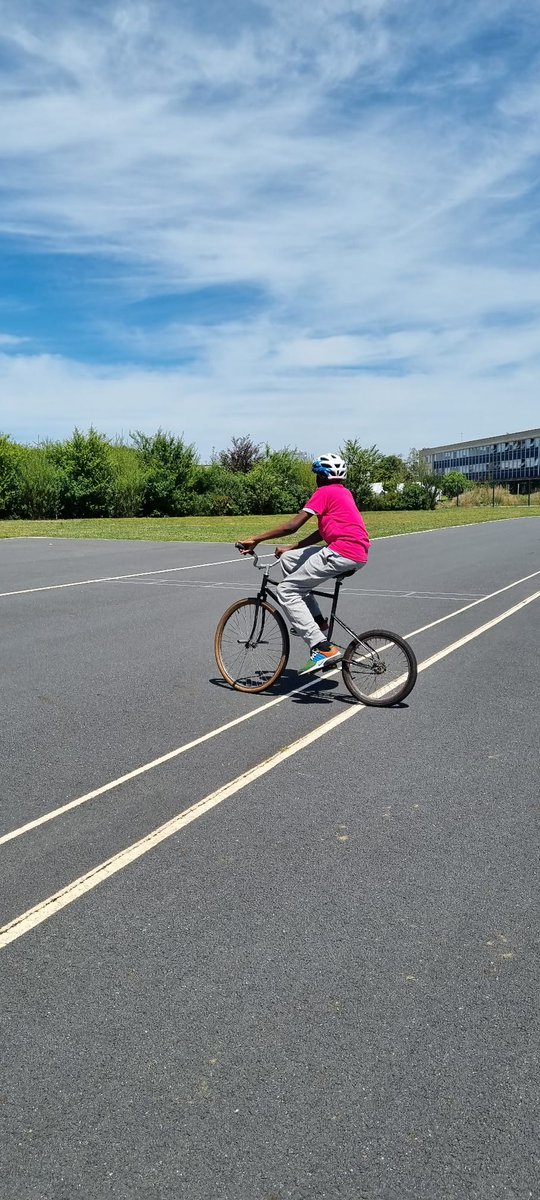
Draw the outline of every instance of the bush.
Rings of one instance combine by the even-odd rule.
[[[315,480],[308,463],[295,451],[285,450],[271,453],[267,450],[265,456],[246,477],[251,499],[250,512],[258,514],[292,513],[299,511],[314,490]]]
[[[396,491],[385,491],[381,494],[372,493],[370,500],[363,505],[363,511],[392,511],[400,509],[403,507],[400,493]]]
[[[459,498],[460,507],[466,507],[489,506],[493,505],[493,490],[492,485],[479,485],[470,489]],[[515,506],[526,501],[526,497],[513,495],[504,487],[496,486],[494,496],[495,506]],[[443,507],[455,507],[456,499],[443,503]]]
[[[61,443],[47,446],[45,453],[56,468],[58,483],[58,498],[57,515],[67,518],[105,517],[110,515],[113,491],[113,473],[109,455],[109,445],[107,439],[92,428],[85,434],[75,429],[71,439]]]
[[[159,464],[154,464],[145,471],[142,495],[142,515],[152,517],[170,515],[175,515],[177,512],[181,490],[175,486],[174,476]]]
[[[0,517],[11,517],[16,515],[20,494],[21,479],[20,470],[21,448],[13,442],[8,435],[0,434]]]
[[[77,430],[63,443],[44,443],[36,447],[21,447],[6,435],[0,435],[0,517],[28,519],[151,516],[229,516],[286,514],[300,511],[316,487],[310,459],[296,449],[288,447],[273,451],[268,445],[247,473],[240,468],[240,456],[233,470],[222,464],[233,451],[245,452],[244,466],[255,445],[248,439],[233,439],[232,447],[208,466],[198,464],[196,452],[183,438],[160,430],[154,435],[134,433],[131,446],[120,441],[113,443],[93,429],[84,434]],[[411,451],[406,465],[398,456],[381,456],[375,446],[364,448],[356,440],[346,442],[342,450],[350,468],[347,482],[361,509],[372,511],[435,508],[441,489],[455,493],[463,486],[463,476],[440,478],[431,473],[417,451]],[[458,496],[462,507],[492,504],[493,494],[491,484],[472,485],[466,480],[468,490]],[[495,505],[512,506],[527,504],[527,494],[513,495],[504,487],[495,488]],[[384,492],[378,496],[371,491],[372,482],[383,482]],[[540,503],[538,488],[531,495],[531,504]],[[457,504],[454,498],[443,501],[443,507]]]
[[[315,481],[309,461],[298,450],[287,448],[273,452],[267,446],[264,456],[245,477],[250,493],[250,512],[260,514],[290,513],[299,511],[315,489]]]
[[[60,480],[58,468],[48,454],[46,446],[22,449],[20,460],[20,487],[16,515],[21,518],[38,520],[55,518],[58,514],[60,491]]]
[[[197,506],[197,498],[192,491],[180,490],[174,494],[174,510],[172,515],[181,517],[186,516],[200,515]]]
[[[193,497],[195,515],[200,516],[231,516],[242,515],[235,500],[231,495],[224,493],[218,493],[210,492],[203,495]]]
[[[146,516],[180,515],[179,510],[185,503],[185,493],[190,492],[193,486],[197,457],[194,447],[184,442],[183,437],[178,437],[160,429],[155,435],[148,435],[138,431],[132,435],[132,439],[141,459],[144,471],[144,482],[142,492],[142,513]]]
[[[409,482],[404,484],[402,491],[399,494],[399,508],[407,510],[420,510],[429,509],[433,507],[430,494],[421,482]]]
[[[246,478],[242,473],[228,471],[216,463],[210,466],[197,468],[194,480],[194,504],[197,515],[245,515],[251,512],[251,494]]]
[[[219,490],[223,487],[226,489],[229,483],[234,487],[236,481],[235,476],[218,463],[213,463],[209,466],[201,465],[197,466],[193,475],[193,489],[196,495],[200,495]],[[243,486],[243,481],[240,481],[240,486]]]
[[[364,511],[375,511],[426,510],[434,509],[436,505],[436,493],[433,489],[431,482],[427,483],[423,481],[410,481],[405,483],[400,491],[386,491],[378,495],[372,494],[370,498],[363,506]]]
[[[142,515],[145,483],[145,475],[141,461],[135,448],[121,443],[109,447],[109,454],[113,477],[111,501],[111,517],[136,517]]]
[[[266,460],[255,466],[246,477],[246,481],[249,487],[250,503],[250,512],[256,514],[271,514],[294,511],[295,506],[292,495]]]

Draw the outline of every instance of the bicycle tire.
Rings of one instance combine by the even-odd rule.
[[[238,663],[238,672],[231,670],[232,663],[225,661],[229,654],[224,652],[224,637],[227,625],[232,626],[235,614],[239,614],[242,609],[254,608],[252,617],[246,614],[247,620],[243,623],[245,631],[253,627],[257,601],[253,598],[247,598],[236,602],[229,607],[219,621],[214,638],[214,650],[216,662],[221,675],[230,686],[236,690],[251,693],[260,693],[274,685],[280,677],[287,663],[290,647],[288,630],[280,613],[266,601],[259,602],[259,610],[263,615],[258,640],[253,647],[246,646],[246,655],[250,649],[256,650],[263,644],[262,639],[267,621],[273,622],[270,628],[274,630],[272,651],[266,653],[269,659],[269,666],[252,667],[250,672],[246,656]],[[265,654],[258,654],[258,662],[264,663]],[[233,640],[240,646],[242,640],[233,634]],[[274,670],[272,661],[273,655],[277,658]],[[257,662],[255,654],[252,661]],[[241,659],[241,650],[237,655]]]
[[[342,675],[344,683],[351,694],[364,705],[379,707],[389,707],[401,702],[409,695],[416,683],[418,667],[416,657],[410,645],[399,635],[381,629],[367,631],[356,638],[347,646],[342,662]],[[374,693],[364,690],[353,675],[354,656],[357,655],[357,662],[360,667],[359,646],[367,646],[380,661],[382,661],[376,647],[371,646],[370,641],[383,641],[382,651],[386,647],[397,647],[402,654],[405,677],[401,683],[399,676],[394,690],[389,683],[382,682]],[[364,672],[365,677],[384,679],[386,668],[380,673],[366,665]]]

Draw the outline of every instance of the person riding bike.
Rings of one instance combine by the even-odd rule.
[[[312,591],[339,575],[361,569],[367,562],[370,543],[364,522],[351,493],[344,485],[347,473],[346,463],[338,454],[321,454],[311,465],[316,476],[317,488],[302,510],[281,526],[236,543],[242,554],[250,554],[261,541],[272,541],[295,532],[314,516],[318,518],[318,530],[291,546],[277,546],[275,550],[285,577],[277,589],[281,606],[291,622],[292,630],[306,641],[310,650],[310,658],[299,671],[306,674],[341,659],[343,652],[324,637],[329,629]],[[316,547],[322,540],[327,544],[321,549]]]

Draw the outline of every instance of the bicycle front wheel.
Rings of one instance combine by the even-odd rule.
[[[253,693],[261,692],[269,688],[279,679],[286,665],[289,653],[289,635],[284,621],[279,612],[265,601],[257,602],[253,597],[236,602],[223,615],[216,630],[214,648],[217,665],[222,677],[236,690]]]
[[[373,630],[364,633],[349,644],[345,652],[342,663],[342,673],[344,682],[349,691],[356,699],[369,706],[392,706],[402,701],[411,691],[417,679],[417,659],[410,645],[400,636],[384,630]]]

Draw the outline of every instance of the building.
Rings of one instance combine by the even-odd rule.
[[[519,484],[527,486],[540,482],[540,428],[514,433],[509,433],[489,439],[481,439],[422,449],[419,454],[435,474],[444,475],[452,471],[459,471],[470,480],[477,483],[509,484],[512,490],[523,490]]]

